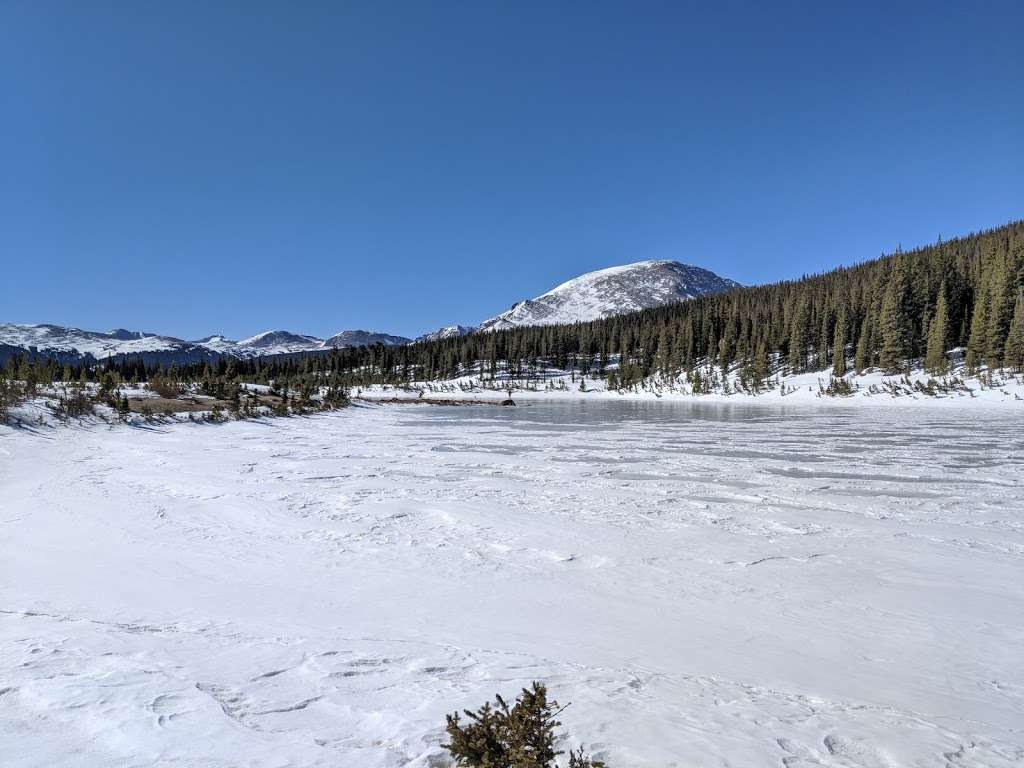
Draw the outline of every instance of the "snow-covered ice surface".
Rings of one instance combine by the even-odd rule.
[[[856,409],[633,401],[533,403],[511,410],[492,407],[364,406],[317,417],[151,428],[0,429],[0,752],[5,766],[443,766],[442,715],[541,679],[570,707],[561,717],[566,731],[616,768],[635,766],[937,766],[1010,766],[1024,762],[1024,423],[1016,410]]]

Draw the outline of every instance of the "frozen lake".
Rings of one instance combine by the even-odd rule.
[[[798,408],[588,401],[496,407],[365,406],[319,417],[143,429],[97,427],[0,433],[0,755],[12,766],[351,766],[445,766],[440,748],[445,713],[541,679],[564,704],[564,729],[615,768],[726,766],[1009,766],[1024,763],[1024,414],[936,409]]]

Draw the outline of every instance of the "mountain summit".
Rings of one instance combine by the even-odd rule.
[[[480,324],[478,331],[499,330],[530,325],[547,325],[589,321],[726,291],[741,285],[705,269],[669,260],[649,260],[590,272],[567,281],[540,296],[517,303],[508,310]]]

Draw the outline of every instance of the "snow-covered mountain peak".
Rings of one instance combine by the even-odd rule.
[[[686,266],[671,260],[644,260],[642,261],[609,267],[589,272],[570,279],[558,285],[540,297],[579,289],[614,277],[632,273],[640,274],[644,272],[664,268],[672,269],[673,265]]]
[[[478,330],[498,330],[528,325],[546,325],[589,321],[721,292],[740,286],[736,282],[719,276],[709,270],[671,260],[648,260],[597,270],[568,280],[536,298],[518,302],[505,312],[482,323]]]
[[[467,335],[475,331],[477,327],[471,326],[465,326],[457,324],[443,327],[431,332],[421,335],[414,340],[420,342],[432,341],[450,338],[455,338]]]
[[[225,349],[217,350],[244,356],[283,354],[310,351],[321,348],[322,340],[316,337],[304,335],[282,330],[270,330],[236,342],[230,352]]]
[[[121,328],[115,328],[105,334],[112,339],[123,341],[129,341],[154,336],[155,334],[137,331],[133,331]]]
[[[322,348],[340,348],[356,346],[368,346],[376,344],[381,344],[385,346],[400,346],[410,342],[409,338],[376,332],[363,330],[345,330],[334,335],[322,342]]]

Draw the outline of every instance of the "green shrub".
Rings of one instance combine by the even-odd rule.
[[[562,724],[554,718],[564,709],[555,700],[548,701],[546,686],[534,681],[531,688],[523,690],[512,707],[499,695],[495,695],[495,704],[486,703],[475,712],[463,710],[469,721],[463,726],[458,712],[447,716],[446,729],[450,742],[442,745],[452,756],[456,765],[465,768],[555,768],[555,759],[561,752],[555,749],[556,737],[555,729]],[[591,760],[582,749],[576,751],[570,750],[570,768],[606,768],[604,763]]]

